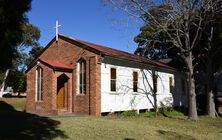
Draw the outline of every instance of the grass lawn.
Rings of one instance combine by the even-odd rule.
[[[36,139],[41,140],[50,139],[54,139],[58,140],[63,139],[68,139],[77,140],[81,139],[85,140],[92,139],[102,139],[100,140],[108,139],[113,140],[117,139],[122,139],[129,140],[136,139],[140,140],[145,139],[153,140],[164,139],[168,140],[175,139],[183,139],[181,140],[198,139],[200,140],[205,139],[214,140],[218,140],[222,139],[222,118],[211,119],[207,117],[203,116],[197,121],[190,121],[183,117],[177,118],[170,118],[161,116],[150,118],[143,116],[127,117],[117,116],[95,117],[90,116],[82,117],[58,117],[52,118],[42,117],[35,115],[14,110],[12,114],[0,115],[0,139]],[[8,103],[12,103],[12,105],[16,105],[21,106],[19,101],[15,101],[18,103],[14,103],[8,100],[7,101]],[[24,102],[24,99],[16,99],[20,100]],[[17,108],[21,109],[21,107],[13,107]]]
[[[25,106],[26,98],[21,98],[23,97],[20,98],[17,97],[13,98],[0,98],[0,101],[3,101],[9,104],[14,107],[17,111],[24,111],[25,110]]]
[[[57,118],[56,120],[61,122],[61,125],[59,125],[59,129],[65,132],[70,139],[123,139],[127,140],[132,139],[140,139],[138,140],[147,139],[170,139],[168,140],[177,139],[181,139],[188,140],[197,139],[201,140],[205,139],[214,140],[222,140],[222,118],[214,119],[210,119],[206,117],[202,117],[197,121],[192,121],[180,119],[175,119],[163,117],[152,118],[138,117],[98,117],[100,118],[92,117],[69,117],[67,118]]]

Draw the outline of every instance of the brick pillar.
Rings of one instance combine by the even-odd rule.
[[[90,103],[89,101],[90,107],[89,106],[90,111],[90,114],[93,115],[100,116],[101,114],[101,77],[100,79],[101,71],[101,64],[98,63],[97,57],[91,57],[89,62],[91,63],[89,65],[90,69],[90,73],[89,71],[90,77],[90,84],[89,82],[90,86],[90,91],[89,95],[90,97],[89,96]]]

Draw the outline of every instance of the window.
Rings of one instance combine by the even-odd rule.
[[[133,72],[133,92],[138,92],[138,72]]]
[[[169,92],[172,93],[173,93],[173,77],[169,77]]]
[[[116,69],[114,68],[112,68],[110,69],[111,73],[111,80],[110,84],[111,82],[110,88],[111,86],[111,91],[114,92],[116,92],[116,77],[117,79],[116,73]]]
[[[36,92],[37,90],[36,94],[37,92],[37,101],[41,101],[42,99],[42,78],[43,80],[42,76],[43,77],[42,73],[43,71],[41,67],[38,67],[37,70],[37,87]]]
[[[85,94],[86,90],[86,61],[84,60],[80,60],[78,65],[79,73],[79,94]]]

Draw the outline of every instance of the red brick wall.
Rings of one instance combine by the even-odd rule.
[[[86,61],[86,94],[82,95],[78,94],[77,84],[74,84],[75,88],[75,97],[74,101],[75,105],[74,108],[75,112],[86,113],[87,113],[90,115],[100,115],[101,111],[101,87],[100,83],[101,79],[100,76],[101,66],[98,62],[98,58],[100,58],[96,56],[93,56],[89,57],[83,57]],[[77,73],[74,74],[76,74],[74,77],[74,83],[77,83]]]
[[[54,41],[40,56],[40,59],[47,60],[58,60],[63,62],[72,64],[74,69],[72,73],[65,73],[70,79],[68,85],[68,91],[69,91],[67,104],[68,108],[68,113],[73,111],[77,113],[82,113],[96,115],[100,115],[101,111],[101,105],[100,101],[101,96],[100,85],[100,76],[101,66],[98,60],[102,58],[98,55],[75,45],[60,39],[57,45]],[[57,109],[56,107],[57,77],[65,72],[56,72],[51,68],[45,65],[41,64],[43,71],[43,101],[39,103],[35,102],[35,90],[36,66],[30,69],[27,74],[27,102],[26,109],[28,112],[39,113],[53,113]],[[78,95],[77,91],[77,63],[80,58],[84,58],[86,61],[86,95]],[[40,109],[36,110],[39,105]],[[74,108],[73,105],[73,100],[74,102]]]
[[[52,109],[52,100],[51,102],[52,96],[52,84],[53,70],[48,67],[42,64],[40,64],[37,66],[40,66],[43,70],[43,82],[44,84],[42,86],[42,96],[43,100],[37,102],[36,99],[36,74],[37,64],[36,66],[31,69],[27,74],[27,97],[26,110],[27,112],[40,113],[50,113],[52,112],[51,107]]]

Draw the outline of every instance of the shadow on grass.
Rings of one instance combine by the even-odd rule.
[[[175,132],[171,131],[159,130],[156,131],[161,135],[159,136],[163,136],[165,140],[166,139],[170,139],[168,140],[174,139],[184,140],[182,139],[186,140],[195,140],[195,138],[189,135],[183,134],[179,134]]]
[[[61,123],[58,121],[56,121],[46,117],[43,117],[36,115],[28,113],[17,111],[10,105],[3,101],[0,101],[0,139],[3,140],[9,140],[7,139],[13,140],[24,139],[22,140],[29,139],[44,140],[48,139],[52,139],[58,137],[60,137],[65,139],[69,138],[64,134],[64,132],[58,129],[58,125]]]
[[[16,95],[6,94],[2,96],[5,98],[26,98],[26,96]]]

